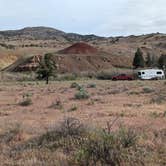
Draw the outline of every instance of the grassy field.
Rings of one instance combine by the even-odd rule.
[[[166,165],[165,156],[166,158],[166,81],[117,81],[82,80],[78,81],[60,81],[50,82],[49,86],[42,82],[0,82],[0,146],[1,150],[0,155],[0,165],[79,165],[156,165]]]

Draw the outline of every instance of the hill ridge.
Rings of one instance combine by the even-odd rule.
[[[74,41],[72,40],[79,41],[85,41],[89,38],[93,39],[104,38],[104,37],[97,36],[93,34],[85,35],[83,35],[75,33],[67,33],[63,31],[50,27],[39,26],[37,27],[26,27],[21,29],[15,30],[10,30],[0,31],[0,38],[17,37],[19,38],[23,37],[28,39],[28,38],[30,39],[35,38],[33,39],[39,40],[56,39],[57,37],[61,37],[64,39],[62,40],[70,41]]]

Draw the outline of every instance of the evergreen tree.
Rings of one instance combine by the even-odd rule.
[[[46,53],[41,61],[40,61],[38,70],[37,71],[37,78],[40,79],[44,79],[46,80],[46,84],[48,84],[49,80],[50,77],[52,76],[56,76],[57,64],[56,66],[55,62],[53,58],[53,55],[49,53],[47,55]]]
[[[165,71],[166,67],[166,55],[164,54],[163,54],[159,57],[158,64],[159,68],[164,69]]]
[[[157,56],[153,54],[151,60],[152,58],[152,67],[158,67],[158,57]]]
[[[153,64],[152,59],[152,58],[149,52],[147,53],[146,62],[146,66],[148,67],[152,67]]]
[[[140,67],[144,67],[145,66],[145,62],[143,56],[143,54],[140,48],[138,48],[135,54],[135,56],[133,60],[133,66],[136,68]]]

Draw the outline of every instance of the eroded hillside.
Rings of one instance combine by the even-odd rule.
[[[134,54],[137,48],[140,47],[146,57],[147,51],[154,55],[159,56],[162,52],[166,52],[166,35],[158,33],[154,34],[144,35],[139,36],[117,37],[100,37],[93,35],[82,35],[71,33],[67,33],[52,28],[40,27],[36,27],[32,28],[25,28],[21,30],[11,31],[0,31],[0,57],[1,59],[0,64],[0,68],[5,67],[14,62],[18,57],[31,54],[43,54],[49,52],[56,52],[66,48],[77,42],[85,42],[104,52],[108,53],[114,66],[121,67],[131,67]],[[121,58],[125,60],[121,64]],[[114,58],[116,57],[122,57],[120,58]]]

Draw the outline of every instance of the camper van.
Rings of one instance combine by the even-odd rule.
[[[137,74],[138,74],[138,78],[142,79],[143,80],[148,80],[157,79],[155,80],[160,79],[165,79],[165,75],[163,70],[157,69],[146,69],[144,70],[139,70]]]

